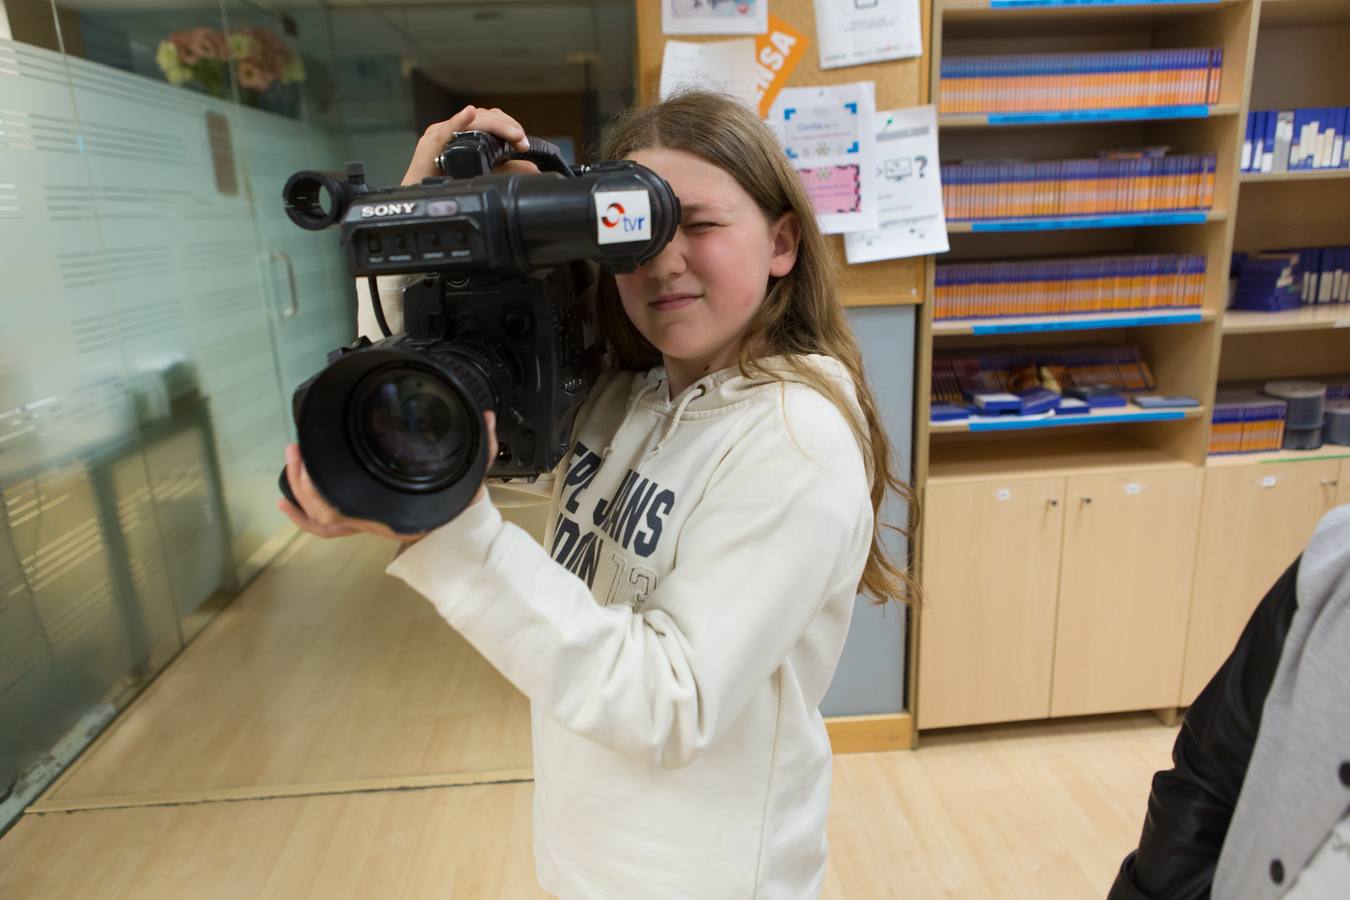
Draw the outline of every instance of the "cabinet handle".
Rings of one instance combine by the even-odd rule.
[[[1055,498],[1048,498],[1047,501],[1047,506],[1051,508],[1055,508],[1059,506],[1059,500]]]
[[[1085,496],[1080,498],[1080,503],[1083,505],[1091,505],[1093,502],[1093,498],[1089,496]]]
[[[1339,479],[1322,479],[1321,484],[1326,487],[1336,487],[1339,483]]]

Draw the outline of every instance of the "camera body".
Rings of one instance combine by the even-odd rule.
[[[349,165],[345,180],[325,173],[297,172],[284,189],[288,215],[302,227],[316,230],[340,223],[347,266],[353,275],[366,276],[384,338],[375,342],[363,337],[330,354],[328,366],[296,390],[292,403],[302,456],[315,487],[344,516],[382,521],[399,533],[425,532],[453,518],[472,501],[484,477],[531,478],[555,468],[566,453],[575,416],[600,371],[604,347],[594,316],[592,260],[612,270],[630,270],[660,252],[679,223],[679,203],[666,183],[645,167],[625,161],[572,170],[547,143],[532,138],[530,153],[516,154],[489,134],[456,135],[439,158],[441,166],[464,173],[511,158],[527,158],[552,171],[541,174],[427,178],[419,185],[383,191],[369,191],[358,165]],[[375,275],[422,274],[403,289],[404,334],[390,335],[381,310]],[[483,415],[495,411],[498,454],[489,461]],[[284,471],[280,487],[294,503]]]

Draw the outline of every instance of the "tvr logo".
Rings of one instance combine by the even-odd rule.
[[[597,226],[596,239],[599,244],[627,242],[649,239],[651,235],[651,220],[650,197],[645,190],[625,191],[597,191],[594,197]]]
[[[615,202],[609,204],[601,218],[601,222],[606,229],[613,229],[622,224],[624,232],[639,232],[643,230],[646,216],[627,216],[625,207],[619,203]]]
[[[380,204],[362,207],[361,218],[379,217],[410,214],[415,210],[416,202]]]

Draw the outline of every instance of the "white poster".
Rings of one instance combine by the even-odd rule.
[[[920,56],[922,52],[921,22],[918,0],[815,0],[817,35],[821,68],[826,69]]]
[[[769,120],[793,166],[797,169],[825,234],[876,229],[878,224],[873,155],[874,131],[874,95],[872,82],[859,82],[825,87],[783,88],[770,110]]]
[[[768,29],[768,0],[662,0],[662,16],[663,34],[670,35],[734,34],[743,35],[764,34]]]
[[[949,248],[942,198],[935,108],[930,105],[905,109],[880,111],[875,114],[876,137],[874,153],[879,223],[877,230],[853,232],[845,235],[846,259],[850,264],[946,252]]]
[[[757,111],[759,91],[757,85],[759,72],[755,56],[755,43],[753,39],[736,39],[723,41],[695,42],[672,40],[666,42],[660,78],[659,94],[662,100],[683,89],[705,89],[727,94],[745,102]]]

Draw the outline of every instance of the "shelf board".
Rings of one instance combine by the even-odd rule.
[[[1272,27],[1307,27],[1350,23],[1350,5],[1343,0],[1264,0],[1261,7],[1259,24],[1261,28]]]
[[[1293,182],[1331,180],[1350,178],[1350,169],[1316,169],[1266,173],[1246,172],[1239,174],[1239,183]]]
[[[987,441],[943,443],[932,448],[927,482],[962,481],[1094,473],[1114,471],[1135,471],[1192,467],[1189,463],[1159,449],[1130,439],[1118,433],[1089,430],[1070,434],[1041,435],[1031,434],[994,442]]]
[[[1280,312],[1268,312],[1233,310],[1224,313],[1222,328],[1224,334],[1243,334],[1322,330],[1350,328],[1350,303],[1308,306]]]
[[[1227,220],[1227,212],[1222,210],[1204,211],[1177,211],[1076,216],[947,221],[948,234],[1047,231],[1200,224]]]
[[[946,0],[942,4],[943,18],[957,20],[1036,15],[1049,17],[1124,16],[1184,15],[1207,12],[1237,4],[1243,0]]]
[[[1156,106],[1120,109],[1080,110],[1039,112],[961,114],[948,114],[937,117],[941,129],[967,129],[993,127],[1055,125],[1208,118],[1237,115],[1241,107],[1237,102],[1211,105]]]
[[[1035,317],[1000,317],[969,319],[933,320],[932,331],[934,336],[958,335],[1011,334],[1068,331],[1189,324],[1213,320],[1216,316],[1212,311],[1193,309],[1171,309],[1125,312],[1106,314],[1089,314]]]
[[[929,432],[933,434],[1029,431],[1057,428],[1172,421],[1201,417],[1206,413],[1204,406],[1184,409],[1144,410],[1131,406],[1121,408],[1103,409],[1081,414],[1024,419],[1015,417],[1005,417],[937,422],[929,422]]]
[[[1210,467],[1221,467],[1260,464],[1292,463],[1333,459],[1350,459],[1350,446],[1338,445],[1325,445],[1321,448],[1312,451],[1284,450],[1255,453],[1213,455],[1208,457],[1206,465]]]

